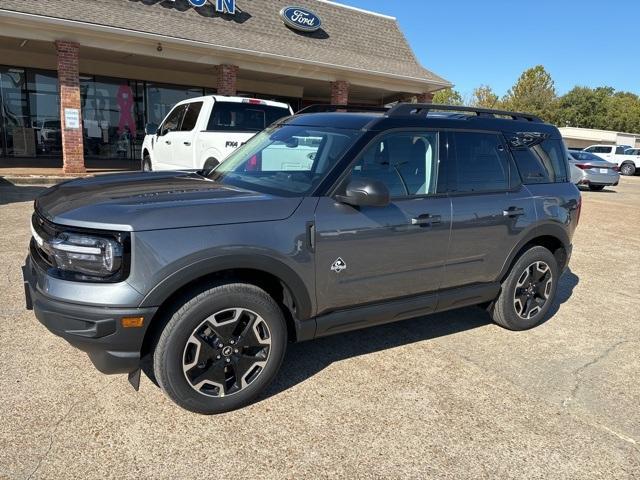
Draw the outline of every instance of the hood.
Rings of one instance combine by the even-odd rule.
[[[49,189],[35,200],[35,208],[40,214],[53,223],[90,229],[124,231],[139,231],[279,220],[287,218],[293,214],[302,199],[278,197],[217,183],[192,172],[161,172],[137,173],[111,174],[74,180],[62,183]]]

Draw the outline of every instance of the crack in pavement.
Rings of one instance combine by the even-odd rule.
[[[47,449],[43,456],[41,457],[33,471],[28,475],[27,480],[31,480],[36,473],[37,473],[44,461],[48,456],[52,449],[54,443],[55,435],[59,427],[70,415],[77,405],[82,403],[86,403],[86,399],[82,399],[84,400],[79,400],[73,403],[71,406],[58,422],[55,424],[53,429],[50,434],[49,444]],[[94,392],[90,394],[90,397],[94,397],[106,389],[114,383],[118,379],[114,379],[105,385]]]
[[[570,374],[576,378],[575,384],[568,397],[565,398],[562,403],[562,407],[565,408],[574,400],[581,386],[581,375],[584,371],[605,359],[614,351],[619,347],[625,344],[637,342],[637,340],[621,340],[608,348],[598,356],[576,369]]]

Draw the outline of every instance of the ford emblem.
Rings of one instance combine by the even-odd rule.
[[[290,6],[291,7],[286,7],[281,10],[280,14],[285,24],[294,29],[305,32],[314,32],[321,28],[321,20],[315,13],[305,8]]]

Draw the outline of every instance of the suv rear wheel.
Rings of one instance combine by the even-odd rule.
[[[162,333],[154,352],[154,373],[163,391],[176,403],[186,409],[197,413],[210,414],[219,413],[239,408],[253,400],[273,380],[283,360],[287,342],[287,327],[282,313],[276,302],[264,291],[253,285],[236,283],[216,286],[191,297],[171,318]]]
[[[511,330],[524,330],[529,329],[541,323],[545,318],[555,298],[560,273],[556,259],[548,249],[540,246],[534,246],[526,251],[514,264],[509,274],[502,284],[502,290],[494,305],[493,314],[493,320],[499,325]]]

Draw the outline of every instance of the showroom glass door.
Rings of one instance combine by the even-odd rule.
[[[2,100],[3,142],[3,153],[8,156],[19,157],[32,157],[36,155],[35,144],[35,133],[29,124],[27,95],[25,87],[25,69],[8,67],[0,67],[0,96]]]

